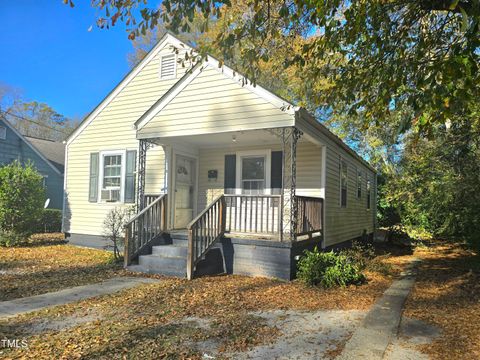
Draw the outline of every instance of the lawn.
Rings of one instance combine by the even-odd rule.
[[[405,316],[416,318],[437,326],[441,329],[442,335],[432,343],[421,347],[422,351],[427,353],[434,359],[480,359],[480,256],[476,252],[469,250],[461,244],[435,243],[428,247],[417,248],[414,254],[423,260],[419,270],[415,286],[406,304]]]
[[[390,274],[385,273],[385,267],[379,267],[381,271],[367,273],[368,281],[365,285],[326,290],[307,287],[297,281],[291,282],[262,278],[253,278],[241,276],[208,276],[188,281],[183,279],[163,278],[159,283],[147,284],[115,294],[96,298],[17,317],[0,323],[0,337],[27,339],[28,349],[4,349],[5,357],[56,358],[181,358],[201,358],[204,350],[198,348],[199,343],[215,347],[220,357],[273,341],[282,330],[264,320],[258,313],[281,310],[306,311],[306,316],[320,310],[367,310],[390,284],[409,255],[385,256],[380,258],[382,262],[393,264]],[[6,298],[29,295],[53,290],[67,286],[94,282],[123,272],[111,264],[110,254],[102,251],[76,248],[66,245],[10,249],[0,249],[2,269],[21,269],[26,274],[10,273],[8,284],[1,285],[8,291]],[[334,345],[331,353],[339,353]],[[36,287],[36,277],[41,277],[38,282]]]
[[[106,251],[82,248],[67,245],[62,241],[63,234],[50,234],[45,237],[35,236],[29,246],[21,247],[0,247],[0,301],[35,295],[58,290],[69,287],[98,282],[116,275],[121,271],[121,267],[113,262],[113,255]]]

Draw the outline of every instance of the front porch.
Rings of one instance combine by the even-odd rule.
[[[201,271],[206,259],[222,262],[221,266],[225,272],[288,278],[294,277],[294,257],[303,251],[304,247],[322,246],[324,214],[323,198],[325,189],[323,162],[324,153],[322,145],[313,143],[294,127],[167,138],[140,139],[137,195],[139,212],[126,226],[125,266],[129,266],[140,257],[162,252],[162,246],[185,246],[186,250],[163,248],[164,252],[173,251],[177,254],[184,254],[185,271],[188,278]],[[146,165],[149,147],[157,145],[163,147],[166,159],[166,184],[164,193],[160,195],[145,195]],[[297,180],[297,168],[300,163],[301,179]],[[209,254],[221,251],[216,260]]]

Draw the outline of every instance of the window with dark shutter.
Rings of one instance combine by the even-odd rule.
[[[161,57],[160,72],[160,78],[163,79],[167,79],[174,78],[176,75],[176,58],[175,54],[168,54],[170,55],[165,55]]]
[[[126,151],[126,158],[125,181],[125,188],[124,203],[135,203],[135,185],[136,163],[136,150]]]
[[[98,196],[98,188],[99,166],[99,154],[98,152],[96,153],[91,153],[90,156],[90,164],[89,187],[89,202],[97,202]]]
[[[235,193],[236,183],[236,155],[234,154],[232,155],[225,155],[225,163],[224,167],[225,171],[224,178],[224,188],[225,194],[233,194]]]
[[[281,194],[282,182],[283,155],[282,151],[272,151],[271,156],[271,183],[272,195],[277,195]]]

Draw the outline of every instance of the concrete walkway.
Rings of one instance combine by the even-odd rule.
[[[336,358],[344,360],[363,359],[373,360],[383,358],[387,348],[392,341],[396,339],[403,311],[403,306],[409,293],[415,282],[415,269],[420,260],[417,259],[412,261],[400,279],[394,282],[378,301],[374,305],[365,318],[359,328],[355,331],[350,339],[346,344],[342,354]]]
[[[135,277],[116,277],[99,283],[69,288],[54,292],[23,298],[16,299],[8,301],[0,302],[0,319],[10,318],[25,313],[41,310],[50,307],[61,305],[86,299],[102,295],[110,294],[121,290],[131,288],[141,284],[158,282],[159,280],[147,278]]]

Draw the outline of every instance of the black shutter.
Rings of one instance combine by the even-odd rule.
[[[283,155],[282,151],[272,151],[271,156],[271,184],[272,194],[275,195],[281,194],[282,182],[283,178],[282,177]]]
[[[225,155],[225,163],[224,167],[225,171],[224,178],[224,190],[225,194],[233,194],[235,193],[236,183],[236,155],[234,154],[232,155]]]
[[[91,153],[90,156],[90,164],[89,187],[89,202],[97,202],[98,198],[98,188],[99,166],[99,153],[97,152],[95,153]]]
[[[125,190],[124,203],[135,203],[135,184],[136,162],[136,150],[126,151],[126,161],[125,184]]]

